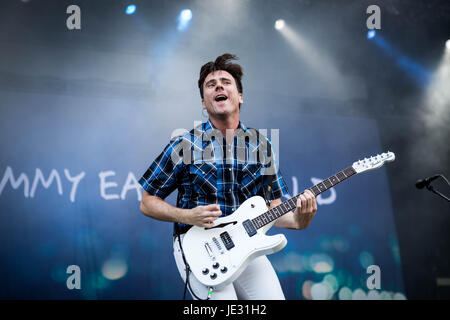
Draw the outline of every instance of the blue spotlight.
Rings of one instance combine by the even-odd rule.
[[[376,31],[374,30],[369,30],[367,34],[367,39],[371,39],[375,37],[376,35]]]
[[[397,66],[404,70],[410,76],[420,84],[424,86],[428,85],[430,81],[431,77],[431,72],[426,68],[419,63],[409,58],[404,54],[393,46],[386,40],[382,36],[378,36],[373,39],[373,43],[382,49],[386,55],[387,55],[391,58],[396,62]]]
[[[130,6],[129,4],[126,8],[125,12],[127,15],[131,15],[135,13],[136,9],[136,5],[132,4]]]
[[[185,9],[181,11],[178,18],[178,30],[180,31],[184,31],[187,27],[192,18],[193,15],[191,10],[189,9]]]

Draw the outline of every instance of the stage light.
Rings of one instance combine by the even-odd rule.
[[[403,70],[414,80],[420,85],[424,87],[428,85],[430,81],[431,77],[431,72],[426,68],[416,61],[411,59],[402,52],[394,47],[389,41],[385,39],[380,35],[374,37],[371,42],[377,46],[389,57],[394,60],[397,66]]]
[[[406,300],[406,296],[402,293],[400,292],[396,292],[398,293],[394,293],[393,298],[393,300]]]
[[[316,273],[328,273],[334,270],[334,263],[333,258],[326,254],[313,254],[310,259],[311,267],[312,265],[312,270]]]
[[[102,273],[102,275],[106,278],[110,280],[116,280],[122,278],[126,274],[128,270],[128,266],[125,260],[123,259],[117,258],[113,258],[106,261],[105,261],[101,269]]]
[[[370,300],[381,300],[381,296],[379,292],[376,290],[370,290],[367,294],[367,299]]]
[[[338,296],[339,300],[351,300],[352,298],[352,292],[350,288],[346,287],[342,287],[339,291]]]
[[[325,51],[321,50],[320,47],[311,42],[298,30],[292,28],[289,23],[285,23],[282,29],[278,30],[280,35],[286,40],[301,60],[304,63],[308,64],[311,69],[319,79],[320,83],[327,92],[329,94],[341,97],[348,95],[349,89],[347,81],[343,81],[342,73],[337,68]],[[320,264],[320,268],[325,267],[325,264]]]
[[[365,291],[360,288],[357,288],[357,289],[353,291],[352,296],[352,300],[367,300],[367,295]]]
[[[311,296],[312,300],[330,300],[332,296],[333,293],[331,289],[327,283],[321,282],[320,283],[316,283],[311,286]]]
[[[376,33],[376,31],[374,30],[369,30],[367,33],[367,39],[371,39],[375,37]]]
[[[180,16],[182,20],[188,21],[192,19],[192,11],[189,9],[185,9],[181,11]]]
[[[315,283],[309,280],[307,280],[303,283],[302,288],[302,294],[306,299],[310,300],[312,299],[311,292],[311,288],[314,284]]]
[[[189,9],[185,9],[181,11],[178,18],[178,30],[180,31],[184,31],[187,27],[192,18],[193,15],[191,10]]]
[[[339,289],[339,285],[338,280],[335,275],[331,274],[328,274],[324,276],[323,282],[328,284],[332,290],[332,294],[334,294]]]
[[[359,254],[359,262],[362,268],[367,269],[369,266],[374,264],[374,259],[373,255],[370,252],[364,251]]]
[[[439,148],[439,146],[444,145],[447,138],[443,132],[447,132],[450,121],[450,114],[449,110],[450,102],[450,40],[446,40],[439,63],[431,74],[430,81],[425,93],[422,105],[423,108],[418,116],[424,125],[416,147],[413,151],[415,155],[420,153],[422,157],[428,156],[421,146],[426,145],[432,146],[436,151],[437,158],[432,157],[428,161],[437,168],[440,164],[437,159],[447,156],[445,148]]]
[[[130,6],[129,4],[126,8],[125,12],[127,15],[131,15],[135,13],[136,9],[136,5],[132,4]]]
[[[284,25],[285,27],[285,21],[281,19],[280,19],[276,20],[276,21],[274,26],[276,30],[280,30],[283,29]]]

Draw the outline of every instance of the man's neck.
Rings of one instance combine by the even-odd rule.
[[[216,129],[220,130],[222,133],[223,137],[225,137],[227,142],[230,143],[232,142],[235,130],[238,128],[239,124],[239,114],[236,115],[238,116],[223,118],[225,119],[219,119],[211,117],[209,118],[212,123]]]

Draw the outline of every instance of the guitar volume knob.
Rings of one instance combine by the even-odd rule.
[[[209,273],[209,269],[208,268],[204,268],[203,270],[202,268],[202,273],[205,275]]]

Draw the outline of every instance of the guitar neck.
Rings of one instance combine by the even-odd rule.
[[[300,195],[300,193],[290,199],[283,202],[279,205],[258,216],[252,220],[254,225],[257,229],[261,228],[275,220],[285,214],[295,209],[297,200]],[[352,176],[357,173],[354,168],[351,166],[328,178],[308,189],[310,191],[314,194],[315,197],[326,191],[336,185]]]

